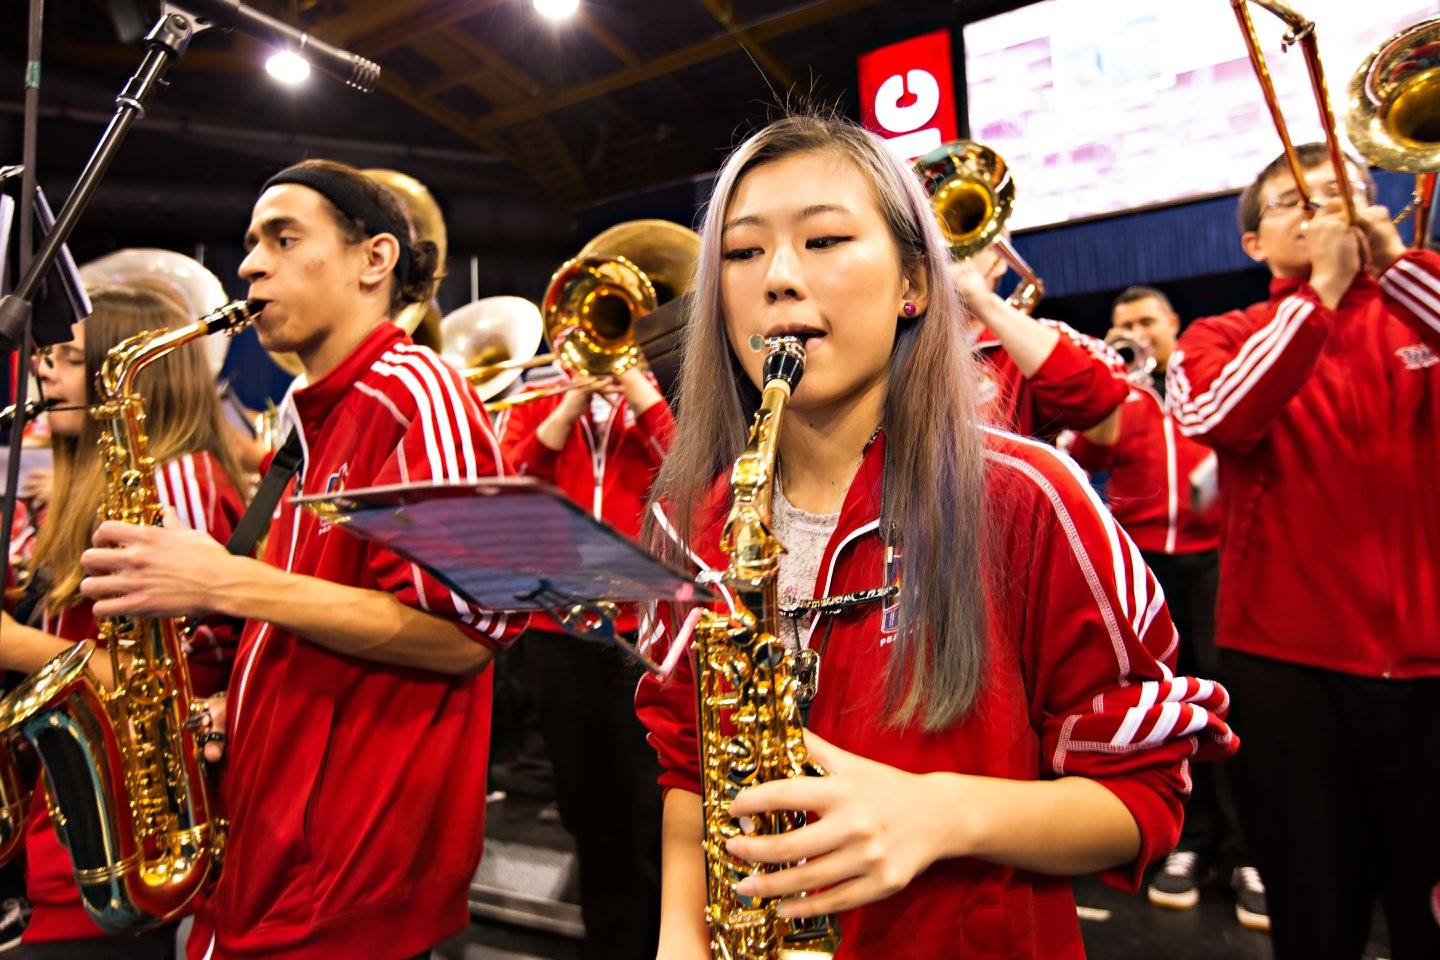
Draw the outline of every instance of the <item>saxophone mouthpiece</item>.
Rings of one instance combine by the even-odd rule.
[[[41,413],[55,408],[59,405],[57,400],[47,398],[42,400],[34,400],[28,401],[23,405],[25,420],[29,421]],[[0,430],[9,430],[16,419],[16,406],[12,404],[0,411]]]
[[[264,301],[250,300],[234,300],[201,318],[200,322],[204,324],[206,335],[222,332],[233,334],[242,329],[255,318],[265,305]]]
[[[796,389],[804,373],[807,356],[804,342],[796,336],[780,336],[764,341],[769,348],[764,361],[762,376],[762,384],[767,387],[777,380],[785,383],[791,393]]]

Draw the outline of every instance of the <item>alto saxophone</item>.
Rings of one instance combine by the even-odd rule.
[[[778,899],[738,896],[734,885],[751,874],[781,869],[774,865],[752,865],[727,853],[725,841],[742,833],[742,825],[728,813],[730,801],[745,787],[777,779],[819,774],[805,747],[792,660],[780,636],[777,588],[778,562],[785,549],[771,533],[771,504],[779,429],[786,404],[804,372],[806,349],[797,337],[781,337],[766,341],[761,405],[755,415],[747,446],[732,466],[730,485],[732,503],[722,534],[722,548],[730,559],[723,578],[734,599],[734,613],[703,612],[695,627],[707,897],[706,917],[711,933],[711,955],[719,960],[788,960],[833,957],[840,939],[833,916],[790,920],[777,916]],[[751,819],[743,833],[774,834],[803,827],[806,816],[800,812],[771,812]]]
[[[227,828],[213,808],[211,785],[189,722],[200,709],[190,688],[182,623],[176,619],[118,616],[98,619],[98,635],[108,648],[116,685],[109,692],[92,680],[85,671],[97,643],[85,639],[57,656],[0,701],[0,732],[13,731],[32,747],[46,774],[52,823],[71,856],[82,901],[93,921],[111,933],[135,933],[175,918],[217,873]],[[124,340],[108,353],[96,380],[98,402],[90,414],[105,423],[100,442],[107,487],[98,518],[146,526],[159,525],[163,511],[156,486],[143,405],[135,380],[143,369],[183,345],[210,333],[238,331],[253,318],[249,304],[236,300],[184,328],[148,331]]]

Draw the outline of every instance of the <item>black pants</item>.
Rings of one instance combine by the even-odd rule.
[[[1235,781],[1240,813],[1267,892],[1275,960],[1356,960],[1363,954],[1374,904],[1379,897],[1389,926],[1392,960],[1432,960],[1440,956],[1440,926],[1431,912],[1428,899],[1440,873],[1440,680],[1392,681],[1368,679],[1223,650],[1222,662],[1233,701],[1231,720],[1243,743],[1234,762],[1242,774]]]
[[[176,956],[176,926],[171,924],[135,937],[126,936],[37,943],[24,943],[5,955],[6,960],[107,960],[173,960]]]
[[[634,710],[634,696],[641,669],[613,647],[533,630],[519,640],[540,706],[541,726],[553,764],[557,803],[562,822],[577,843],[583,916],[587,933],[581,956],[589,960],[654,957],[657,948],[659,917],[659,864],[661,804],[658,763]]]
[[[1144,558],[1164,590],[1168,607],[1179,633],[1180,644],[1177,656],[1177,673],[1224,681],[1215,640],[1215,609],[1218,586],[1218,552],[1206,552],[1173,555],[1145,553]],[[1234,867],[1250,863],[1231,786],[1233,768],[1229,764],[1191,763],[1192,794],[1186,806],[1180,848],[1194,851],[1205,865],[1214,865],[1226,876]]]

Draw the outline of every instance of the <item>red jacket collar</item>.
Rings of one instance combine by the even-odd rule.
[[[822,557],[820,568],[822,576],[830,569],[837,551],[860,535],[877,532],[882,500],[885,462],[885,436],[882,429],[865,450],[861,465],[847,492],[836,528]],[[712,570],[723,570],[729,561],[720,549],[720,537],[730,504],[728,472],[715,481],[707,497],[706,508],[700,515],[706,519],[701,532],[692,545],[695,554]]]
[[[409,337],[393,323],[382,322],[348,355],[334,368],[318,380],[294,391],[291,397],[301,422],[308,427],[322,423],[353,384],[361,378],[378,357],[398,342],[410,343]]]
[[[1269,288],[1271,301],[1277,301],[1301,290],[1310,291],[1308,278],[1290,278],[1272,277]],[[1379,290],[1378,281],[1367,273],[1362,272],[1356,276],[1345,296],[1347,298],[1360,291]]]

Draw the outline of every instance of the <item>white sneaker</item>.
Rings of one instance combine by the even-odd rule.
[[[1270,922],[1265,896],[1265,888],[1258,872],[1252,865],[1235,868],[1232,874],[1232,887],[1236,896],[1236,915],[1240,923],[1247,928],[1262,931],[1270,931]]]
[[[1177,849],[1168,854],[1161,870],[1156,873],[1147,889],[1147,897],[1152,904],[1169,909],[1183,910],[1195,907],[1200,899],[1200,867],[1198,855],[1193,851]]]

